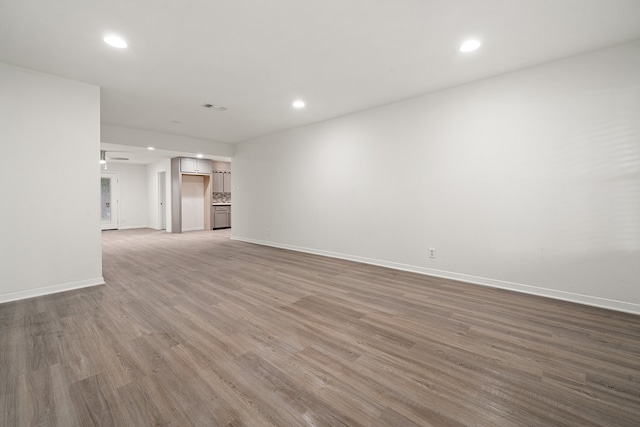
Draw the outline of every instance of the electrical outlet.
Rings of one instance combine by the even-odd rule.
[[[429,258],[431,258],[435,259],[436,257],[436,252],[435,248],[429,248]]]

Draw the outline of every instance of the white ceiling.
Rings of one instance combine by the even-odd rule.
[[[0,0],[0,61],[101,86],[103,123],[232,143],[377,106],[532,65],[640,38],[640,0],[210,0],[57,0]],[[466,55],[457,51],[458,45],[471,35],[485,42],[479,51]],[[120,50],[107,46],[102,40],[107,33],[119,33],[129,42],[129,49]],[[294,98],[303,98],[308,106],[300,112],[290,108]],[[225,112],[203,109],[203,102],[229,107]]]

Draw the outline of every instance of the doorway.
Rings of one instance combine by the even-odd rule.
[[[113,230],[119,228],[119,181],[117,173],[101,172],[101,230]]]

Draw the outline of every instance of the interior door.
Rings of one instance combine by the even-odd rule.
[[[107,230],[118,229],[119,225],[118,192],[118,174],[115,173],[101,172],[101,226],[102,230]]]

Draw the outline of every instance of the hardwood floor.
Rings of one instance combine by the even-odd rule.
[[[103,233],[105,285],[0,305],[0,426],[152,425],[205,426],[640,426],[640,316],[631,315],[367,265],[231,241],[227,230],[169,234],[144,229]]]

